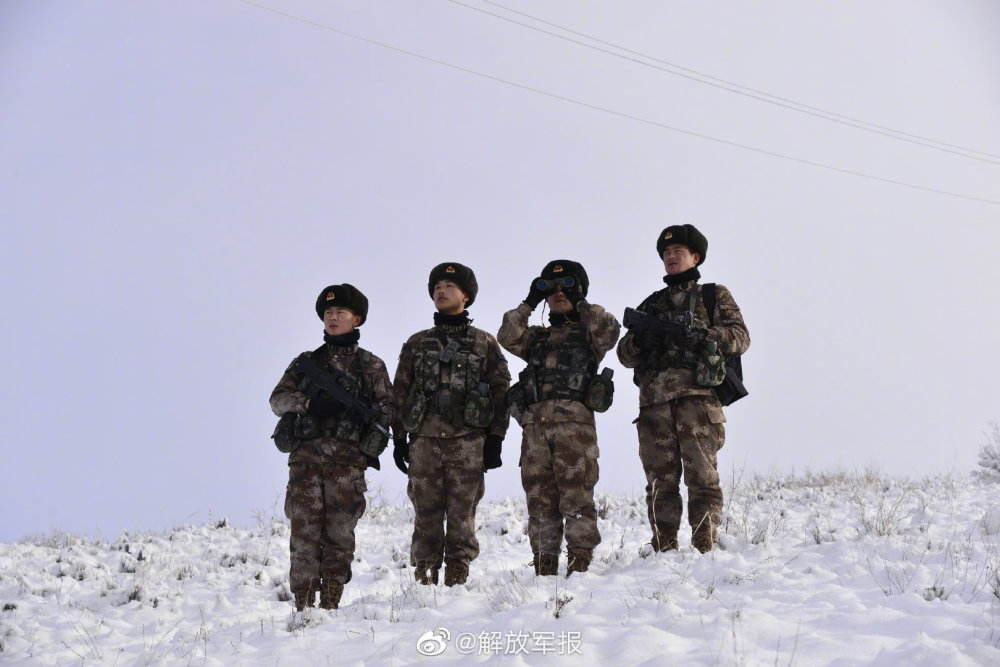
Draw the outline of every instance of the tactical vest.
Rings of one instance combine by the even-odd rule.
[[[557,343],[551,342],[551,328],[540,330],[532,342],[528,357],[528,367],[533,374],[534,386],[537,391],[537,400],[563,399],[583,402],[588,387],[596,374],[597,364],[590,346],[586,328],[582,326],[571,326],[565,339]],[[546,367],[546,361],[554,351],[556,362],[555,367],[551,368]]]
[[[672,368],[689,369],[693,370],[697,367],[698,353],[693,347],[682,345],[668,338],[663,346],[650,351],[644,356],[635,370],[636,384],[647,375]],[[674,305],[669,294],[669,288],[665,288],[648,297],[637,309],[644,312],[651,306],[658,306],[665,310],[675,312],[685,312]],[[697,325],[707,329],[707,324],[701,316],[698,306],[702,301],[700,285],[696,285],[689,291],[687,310],[691,312]]]
[[[364,424],[361,417],[345,409],[341,415],[322,418],[307,414],[302,434],[304,439],[321,438],[330,438],[350,442],[358,442],[362,436]],[[347,368],[342,370],[345,377],[341,377],[341,385],[354,396],[363,399],[370,398],[370,388],[365,371],[371,356],[369,351],[359,348]],[[313,359],[323,368],[329,367],[332,354],[328,346],[325,345],[312,353]],[[313,383],[306,375],[299,380],[298,389],[304,393],[309,393]]]
[[[411,389],[404,412],[404,424],[409,432],[415,432],[428,412],[437,413],[456,428],[472,427],[486,428],[492,419],[492,405],[487,411],[484,404],[490,401],[488,391],[483,391],[488,351],[488,340],[486,332],[466,326],[458,336],[449,340],[440,328],[430,329],[420,341],[414,354],[414,385]]]

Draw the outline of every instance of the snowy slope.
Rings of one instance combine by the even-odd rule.
[[[650,554],[643,499],[608,495],[598,497],[603,540],[589,574],[536,579],[531,569],[523,498],[482,504],[478,518],[482,552],[465,587],[416,586],[407,559],[413,508],[373,496],[359,528],[355,571],[339,610],[293,613],[287,584],[288,527],[282,518],[260,516],[257,527],[239,528],[220,522],[177,528],[165,534],[122,534],[114,543],[57,533],[0,547],[0,662],[7,664],[247,664],[400,665],[457,661],[514,665],[600,664],[605,665],[1000,665],[1000,503],[995,482],[977,478],[892,479],[871,473],[730,480],[722,549],[703,556],[690,548],[687,534],[678,553]]]

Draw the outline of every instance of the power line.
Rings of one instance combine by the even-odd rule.
[[[566,27],[508,7],[492,0],[480,0],[485,3],[603,45],[611,47],[624,53],[615,52],[494,13],[458,0],[447,0],[456,5],[575,44],[672,75],[794,111],[876,134],[979,161],[1000,165],[1000,155],[993,154],[898,130],[802,103],[700,72]],[[674,71],[646,61],[656,62],[679,71]],[[642,60],[629,56],[637,56],[647,60]]]
[[[1000,200],[993,200],[914,184],[792,156],[684,129],[554,93],[464,67],[352,33],[306,18],[248,0],[237,0],[247,5],[347,37],[461,72],[593,110],[694,137],[745,150],[819,168],[909,188],[977,202],[1000,205]]]

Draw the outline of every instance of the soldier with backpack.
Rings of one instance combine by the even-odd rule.
[[[650,295],[635,310],[627,309],[623,324],[629,329],[617,346],[618,358],[625,367],[634,369],[634,379],[640,390],[640,410],[637,425],[641,460],[647,479],[646,500],[654,550],[664,551],[678,548],[678,532],[683,511],[680,489],[681,475],[688,490],[688,521],[692,531],[692,545],[703,553],[714,548],[724,503],[717,466],[717,454],[725,439],[724,417],[720,395],[728,403],[746,393],[731,394],[734,385],[743,390],[727,357],[745,354],[751,342],[739,308],[726,286],[713,284],[699,285],[699,268],[707,255],[707,238],[691,224],[668,226],[660,234],[655,247],[666,271],[666,287]]]

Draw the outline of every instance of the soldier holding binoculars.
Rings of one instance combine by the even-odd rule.
[[[568,554],[567,575],[588,570],[594,548],[601,542],[593,493],[599,473],[594,411],[602,412],[610,406],[612,388],[609,369],[598,374],[600,361],[619,339],[620,323],[601,306],[586,301],[590,281],[582,264],[568,260],[553,260],[546,265],[538,278],[533,279],[525,301],[505,314],[496,340],[507,350],[528,363],[508,395],[508,406],[523,430],[520,460],[522,484],[526,494],[529,517],[528,531],[536,575],[557,575],[562,541],[565,533]],[[549,327],[527,325],[531,312],[544,300],[550,309]]]

